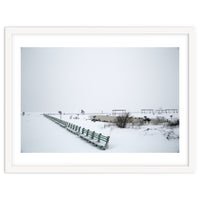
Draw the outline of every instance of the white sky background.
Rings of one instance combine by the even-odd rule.
[[[21,110],[27,112],[51,112],[61,110],[64,112],[80,112],[81,108],[88,112],[110,112],[114,109],[125,109],[128,111],[138,111],[142,108],[179,108],[179,48],[123,48],[118,48],[21,48]]]

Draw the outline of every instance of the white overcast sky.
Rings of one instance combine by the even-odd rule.
[[[21,48],[21,110],[28,112],[49,112],[61,110],[64,112],[80,112],[81,108],[88,112],[110,112],[114,109],[125,109],[129,111],[138,111],[142,108],[179,108],[179,48],[132,48],[127,48]]]

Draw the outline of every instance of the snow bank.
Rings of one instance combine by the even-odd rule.
[[[73,116],[69,115],[63,115],[62,119],[80,126],[102,134],[110,136],[109,147],[108,149],[104,151],[97,148],[86,142],[77,136],[73,135],[65,129],[61,127],[39,114],[30,113],[29,115],[22,116],[22,132],[21,139],[22,145],[21,152],[29,152],[54,153],[59,152],[68,153],[81,153],[79,152],[88,153],[92,152],[97,153],[167,153],[179,153],[179,127],[172,128],[168,127],[164,127],[160,125],[146,125],[139,128],[135,128],[131,127],[122,129],[112,125],[112,124],[101,122],[92,122],[89,116],[85,115],[80,115],[77,119],[73,119]],[[53,117],[59,117],[59,115],[55,116]]]

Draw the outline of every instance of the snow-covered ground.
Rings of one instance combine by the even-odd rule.
[[[47,153],[82,152],[96,152],[100,151],[79,138],[79,137],[72,134],[66,130],[62,128],[42,115],[38,113],[30,113],[23,116],[21,118],[21,152],[26,153]]]
[[[21,117],[22,121],[21,122],[22,127],[21,132],[21,151],[26,152],[57,153],[55,152],[64,153],[81,153],[79,152],[88,153],[135,153],[171,153],[169,152],[178,153],[179,151],[179,128],[177,127],[171,128],[166,126],[160,125],[146,125],[138,127],[120,128],[108,123],[102,122],[91,122],[89,115],[80,115],[78,119],[73,119],[73,116],[69,115],[63,115],[62,119],[80,126],[102,134],[110,136],[109,148],[104,151],[97,148],[83,140],[77,136],[69,132],[65,129],[59,126],[45,117],[39,113],[30,113]],[[59,117],[59,115],[54,115],[54,117]]]

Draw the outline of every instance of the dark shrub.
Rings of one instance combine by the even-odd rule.
[[[130,120],[131,119],[130,114],[131,113],[126,113],[126,114],[119,116],[116,118],[116,125],[121,128],[125,128],[127,124]]]
[[[175,126],[179,126],[179,119],[175,121],[169,121],[167,125],[172,127]]]

